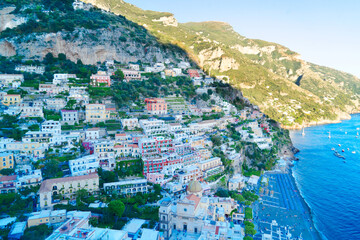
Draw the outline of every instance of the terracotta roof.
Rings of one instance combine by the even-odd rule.
[[[62,109],[61,112],[77,112],[77,110],[72,110]]]
[[[0,182],[8,181],[12,181],[17,179],[17,175],[13,175],[9,176],[1,176],[0,178]]]
[[[195,209],[196,209],[201,199],[202,198],[200,198],[193,194],[186,196],[187,199],[194,202],[195,204]]]
[[[91,173],[93,174],[77,176],[61,178],[49,179],[42,182],[39,192],[41,193],[46,192],[48,192],[52,190],[52,186],[55,184],[65,182],[69,182],[82,180],[91,179],[98,179],[99,177],[97,173]]]

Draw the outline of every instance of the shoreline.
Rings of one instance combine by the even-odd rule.
[[[291,166],[288,173],[290,177],[290,178],[293,182],[295,187],[298,192],[302,203],[305,209],[307,209],[308,212],[311,220],[311,226],[315,229],[316,233],[315,234],[317,238],[317,239],[326,240],[326,238],[318,229],[315,222],[311,207],[310,206],[307,202],[305,198],[299,188],[298,183],[294,174],[292,170],[293,166]]]
[[[291,130],[301,130],[302,128],[306,128],[315,126],[331,124],[337,124],[342,122],[345,120],[350,120],[352,119],[352,115],[360,114],[360,110],[359,112],[346,113],[348,114],[345,116],[337,118],[339,119],[333,120],[326,119],[319,121],[306,123],[299,125],[290,126],[282,125],[281,123],[281,127],[284,129]]]

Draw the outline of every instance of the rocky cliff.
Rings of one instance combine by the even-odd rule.
[[[67,58],[73,61],[81,60],[85,64],[94,64],[108,60],[115,60],[124,63],[140,61],[147,62],[165,61],[165,59],[170,59],[174,61],[179,58],[186,58],[181,52],[175,52],[165,48],[160,44],[155,41],[151,41],[145,45],[132,39],[124,41],[119,41],[120,37],[124,36],[124,29],[112,27],[112,28],[92,30],[84,29],[77,29],[71,33],[67,32],[63,32],[38,34],[33,34],[21,37],[16,37],[0,41],[0,55],[7,56],[22,55],[28,58],[43,58],[48,53],[52,53],[55,57],[60,53],[66,54]]]

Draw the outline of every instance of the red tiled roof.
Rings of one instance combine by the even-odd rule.
[[[194,202],[195,204],[195,209],[196,209],[201,199],[202,198],[200,198],[193,194],[186,196],[187,199]]]
[[[17,175],[13,175],[9,176],[1,176],[0,178],[0,182],[8,181],[12,181],[17,179]]]

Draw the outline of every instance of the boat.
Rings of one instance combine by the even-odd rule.
[[[328,137],[330,140],[331,136],[331,132],[329,130],[328,134],[329,133]]]
[[[345,157],[341,155],[336,151],[335,150],[334,155],[337,157],[343,159],[345,159]]]
[[[305,136],[304,128],[302,128],[302,136]]]
[[[352,154],[355,154],[357,152],[353,151],[352,150]]]
[[[344,148],[343,150],[342,148],[342,152],[345,152]]]
[[[346,149],[349,151],[349,148]]]
[[[341,147],[341,144],[338,144],[339,147]]]
[[[331,148],[332,151],[335,151],[335,148]]]
[[[344,133],[347,134],[347,132]]]

